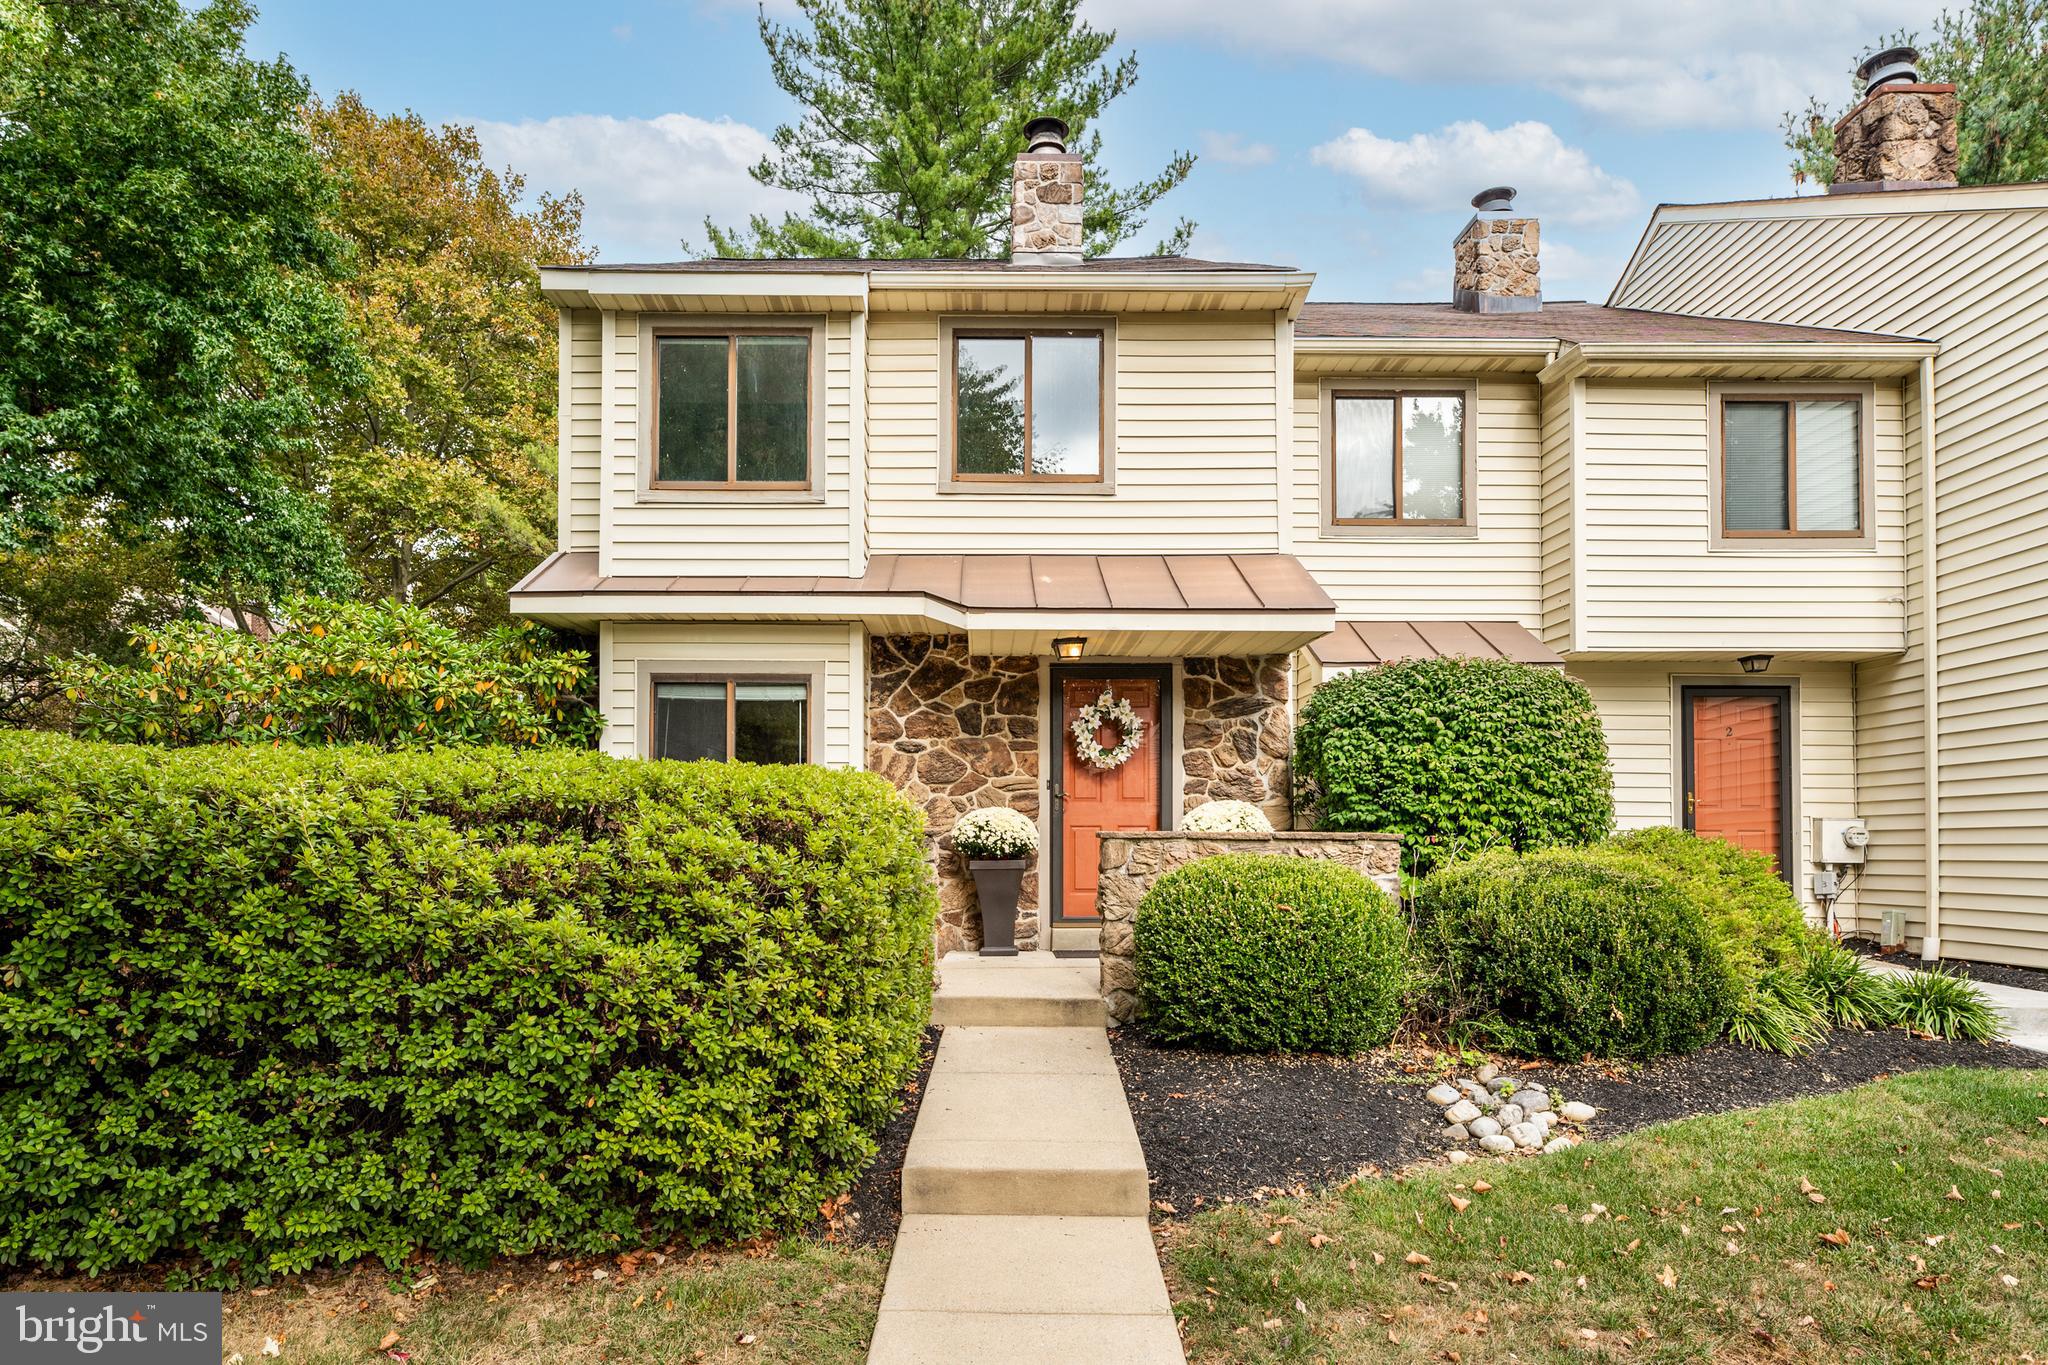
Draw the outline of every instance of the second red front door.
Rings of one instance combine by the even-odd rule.
[[[1725,691],[1689,694],[1690,789],[1687,794],[1689,827],[1702,836],[1718,838],[1767,855],[1784,868],[1784,699],[1778,692]]]

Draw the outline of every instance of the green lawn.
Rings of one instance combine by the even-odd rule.
[[[1672,1123],[1555,1156],[1432,1169],[1404,1180],[1360,1180],[1305,1201],[1218,1210],[1169,1230],[1168,1279],[1193,1361],[1417,1359],[1451,1361],[1602,1359],[1639,1361],[1814,1360],[2048,1360],[2048,1071],[1941,1070],[1904,1075],[1831,1096]]]

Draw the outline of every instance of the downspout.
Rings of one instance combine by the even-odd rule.
[[[1920,443],[1922,458],[1922,552],[1925,624],[1923,632],[1923,706],[1926,719],[1925,757],[1926,769],[1925,872],[1926,894],[1922,958],[1931,962],[1940,959],[1940,878],[1941,874],[1939,797],[1940,752],[1937,621],[1937,494],[1935,431],[1934,358],[1928,355],[1920,360]]]

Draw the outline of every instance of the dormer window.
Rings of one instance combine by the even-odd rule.
[[[1104,485],[1107,467],[1106,337],[1104,328],[958,328],[949,329],[949,417],[951,480],[954,484]]]
[[[808,331],[738,330],[712,333],[657,333],[654,337],[653,431],[655,448],[651,484],[654,489],[799,490],[810,488],[812,463],[812,334]]]

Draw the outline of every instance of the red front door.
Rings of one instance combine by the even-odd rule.
[[[1784,701],[1781,694],[1757,691],[1696,694],[1688,696],[1691,788],[1688,794],[1688,825],[1700,835],[1722,839],[1747,849],[1769,855],[1783,868]]]
[[[1063,755],[1059,778],[1066,797],[1061,801],[1059,919],[1097,920],[1096,901],[1100,859],[1098,830],[1150,830],[1160,828],[1160,683],[1155,679],[1066,679],[1062,681],[1060,721],[1056,740]],[[1078,757],[1069,728],[1079,710],[1095,701],[1106,688],[1130,703],[1145,727],[1139,750],[1128,760],[1109,771],[1096,770]],[[1097,736],[1105,745],[1116,743],[1115,731],[1106,727]]]

